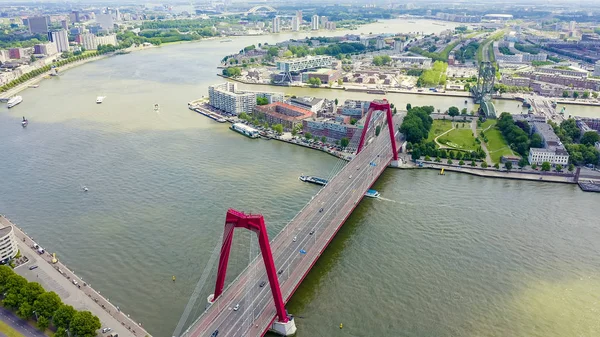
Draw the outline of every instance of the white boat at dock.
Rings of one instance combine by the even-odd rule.
[[[11,108],[21,103],[23,100],[21,96],[15,96],[11,98],[10,98],[7,103],[7,107],[10,108]]]
[[[97,105],[98,104],[101,104],[103,101],[105,97],[106,96],[98,96],[96,100]]]
[[[37,84],[32,84],[34,85],[30,85],[27,87],[32,88],[37,88],[40,86]]]

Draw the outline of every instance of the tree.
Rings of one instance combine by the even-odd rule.
[[[324,136],[321,137],[321,142],[324,143],[326,143],[327,142],[327,138]]]
[[[521,158],[518,163],[518,166],[521,168],[523,168],[528,165],[528,163],[527,159],[523,158]]]
[[[342,137],[340,141],[340,145],[342,148],[346,148],[349,144],[349,139],[346,137]]]
[[[463,108],[461,111],[461,115],[467,115],[468,111],[467,108]]]
[[[460,160],[459,163],[460,166],[464,165],[466,163],[462,160]]]
[[[541,137],[538,133],[534,133],[531,137],[530,146],[532,148],[542,148],[543,146],[543,142]]]
[[[378,66],[382,66],[384,63],[382,57],[383,56],[374,56],[372,61],[373,65]]]
[[[99,319],[88,311],[77,311],[73,316],[70,327],[71,332],[74,336],[83,337],[96,337],[96,330],[101,329],[101,324]]]
[[[546,161],[542,163],[541,168],[542,171],[550,171],[551,167],[551,166],[549,162]]]
[[[407,111],[411,110],[412,107],[410,103],[407,103],[406,107]]]
[[[558,172],[561,172],[563,168],[562,165],[558,164],[555,166],[555,170]]]
[[[223,71],[222,72],[224,76],[231,77],[236,77],[241,76],[241,69],[238,67],[230,67],[223,69]]]
[[[475,161],[473,160],[472,160],[470,165],[473,167],[477,166],[476,165]]]
[[[248,119],[248,115],[244,112],[241,112],[238,116],[239,118],[244,120]]]
[[[594,145],[595,143],[600,141],[600,136],[597,132],[593,131],[586,131],[581,138],[580,143],[586,145]]]
[[[573,171],[575,167],[574,166],[572,163],[568,165],[568,171],[571,172]]]
[[[501,168],[500,167],[498,163],[496,163],[495,165],[494,163],[494,168],[497,169]]]
[[[296,137],[294,136],[296,136],[298,132],[296,128],[293,128],[291,131],[292,136]]]
[[[265,97],[257,97],[256,100],[256,104],[259,105],[265,105],[269,104],[269,99]]]
[[[381,127],[379,124],[378,126],[376,126],[375,134],[377,137],[380,133],[381,131]]]
[[[579,97],[579,93],[576,91],[574,91],[573,94],[573,98],[576,99]]]
[[[357,123],[357,119],[353,118],[351,118],[350,123],[351,125],[355,125]]]
[[[48,328],[50,323],[48,319],[47,318],[43,316],[39,316],[37,322],[37,326],[39,330],[43,332],[44,331]]]
[[[481,167],[483,168],[487,168],[488,166],[486,162],[485,161],[481,163]]]
[[[282,134],[283,132],[283,128],[282,124],[277,124],[272,127],[274,131],[278,133],[278,134]]]
[[[56,293],[51,291],[52,292],[46,292],[40,295],[37,299],[33,304],[33,309],[39,316],[48,317],[53,317],[55,313],[62,303],[60,298]]]
[[[533,163],[531,166],[532,169],[535,170],[539,167],[538,166],[536,163]]]
[[[453,163],[454,162],[450,159],[448,159],[447,162],[447,164],[452,165]]]
[[[71,322],[76,311],[72,306],[63,304],[59,306],[55,313],[53,317],[53,321],[54,325],[58,328],[66,329],[69,328]]]
[[[590,97],[590,92],[588,91],[584,91],[583,96],[582,94],[582,98],[587,99]]]
[[[337,98],[334,100],[336,106],[337,106],[339,102]]]
[[[308,84],[309,84],[314,87],[317,87],[321,85],[322,83],[320,78],[316,77],[312,77],[308,79]]]
[[[451,106],[448,110],[448,114],[453,118],[459,115],[459,109],[457,107],[453,106]]]
[[[285,58],[290,58],[294,55],[293,54],[290,50],[285,51],[282,55]]]
[[[505,164],[505,168],[508,172],[509,171],[512,169],[512,162],[508,161]]]
[[[563,96],[565,98],[569,97],[570,95],[568,91],[563,91],[562,97]]]
[[[310,132],[306,132],[304,135],[307,140],[311,139],[312,138],[312,134]]]
[[[17,311],[17,315],[22,318],[24,319],[28,319],[32,317],[33,315],[33,308],[29,303],[25,302],[23,302],[20,306]]]
[[[338,79],[337,82],[338,85],[341,86],[343,85],[343,80],[342,79]]]

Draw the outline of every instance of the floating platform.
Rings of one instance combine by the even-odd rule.
[[[584,191],[587,192],[593,192],[600,193],[600,182],[578,182],[579,187]]]

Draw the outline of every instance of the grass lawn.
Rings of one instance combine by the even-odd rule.
[[[474,151],[480,146],[476,142],[470,127],[466,127],[464,128],[454,129],[450,132],[438,139],[439,142],[451,147],[462,150]]]
[[[506,142],[503,137],[500,131],[496,128],[492,128],[485,132],[485,134],[488,140],[486,144],[492,160],[495,164],[500,162],[500,157],[506,155],[511,156],[515,156],[515,155]]]
[[[477,128],[478,130],[478,134],[479,134],[481,130],[485,130],[486,129],[492,125],[495,125],[497,122],[497,120],[493,119],[489,119],[487,120],[481,124],[481,126]]]
[[[0,332],[4,334],[8,337],[24,337],[24,336],[15,330],[3,321],[0,321]]]
[[[433,141],[436,137],[452,128],[452,124],[450,120],[434,120],[431,128],[429,132],[427,142],[429,142]]]

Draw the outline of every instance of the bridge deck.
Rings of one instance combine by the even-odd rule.
[[[287,302],[332,239],[367,191],[390,163],[392,159],[392,147],[386,128],[376,137],[321,190],[271,242],[275,265],[282,273],[278,276],[284,301]],[[212,306],[200,316],[182,336],[189,337],[210,336],[215,330],[219,330],[218,336],[263,336],[270,327],[276,316],[276,310],[268,284],[263,287],[258,286],[263,281],[267,281],[266,272],[260,256],[232,282]],[[394,122],[396,131],[400,117],[395,115]],[[231,310],[237,303],[241,308],[237,311]],[[299,253],[303,249],[307,254]],[[314,234],[308,234],[314,230]]]

